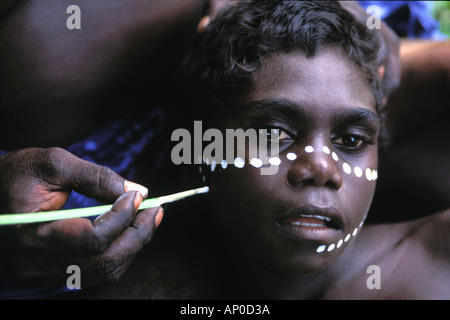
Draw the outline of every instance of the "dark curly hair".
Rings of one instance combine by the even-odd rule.
[[[378,109],[379,109],[382,95],[379,78],[376,71],[376,62],[379,43],[375,34],[364,25],[356,21],[354,17],[336,1],[299,1],[260,0],[256,1],[244,1],[221,12],[197,39],[181,66],[181,77],[184,81],[183,85],[190,97],[200,109],[209,108],[218,105],[230,104],[236,96],[251,84],[253,72],[257,71],[265,57],[280,52],[302,51],[309,57],[313,57],[320,48],[329,45],[336,45],[342,48],[366,76],[368,83],[372,89]]]

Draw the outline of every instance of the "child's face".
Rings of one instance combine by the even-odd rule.
[[[243,168],[230,166],[222,170],[216,170],[209,175],[212,205],[211,211],[226,234],[242,249],[245,256],[253,258],[257,262],[284,272],[314,272],[323,269],[336,259],[356,236],[368,211],[375,189],[377,162],[377,136],[380,124],[375,109],[374,98],[363,74],[340,48],[323,48],[312,59],[299,52],[272,56],[265,60],[260,70],[254,77],[253,86],[237,102],[239,111],[225,120],[224,127],[231,128],[279,129],[279,168],[275,175],[261,175],[261,170],[250,165],[247,158]]]

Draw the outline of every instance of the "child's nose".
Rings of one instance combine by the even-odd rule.
[[[341,188],[343,180],[342,174],[338,168],[338,164],[328,152],[323,152],[320,150],[329,150],[327,146],[322,149],[317,149],[312,146],[307,146],[303,148],[299,148],[296,159],[292,161],[286,177],[288,183],[293,187],[297,187],[305,185],[324,186],[337,190]]]

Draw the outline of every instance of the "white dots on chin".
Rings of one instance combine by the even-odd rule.
[[[321,253],[322,252],[326,249],[326,245],[322,245],[318,247],[316,251],[317,253]]]
[[[356,228],[355,228],[353,232],[346,235],[347,236],[343,239],[341,239],[336,243],[338,244],[331,243],[328,247],[325,245],[320,245],[316,250],[317,253],[321,253],[327,251],[325,252],[330,252],[334,250],[335,249],[339,248],[345,243],[349,241],[352,236],[355,237],[357,234],[359,230],[358,227]],[[361,228],[362,225],[365,219],[365,217],[361,223],[360,222],[359,228]]]

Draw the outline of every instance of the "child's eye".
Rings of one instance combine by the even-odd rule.
[[[259,129],[259,133],[260,139],[265,139],[269,142],[278,140],[279,141],[288,140],[286,139],[291,139],[291,136],[285,131],[281,129],[277,128],[268,128],[266,129]]]
[[[335,138],[333,142],[336,146],[348,151],[355,151],[359,150],[363,148],[368,144],[372,143],[367,139],[363,137],[356,135],[345,135]]]

